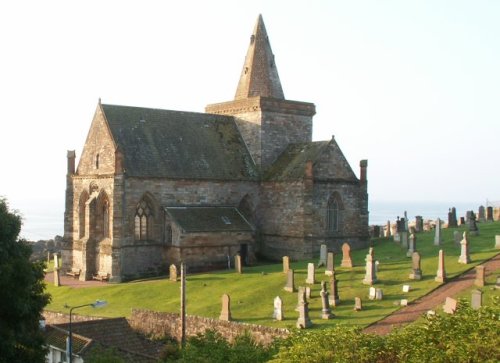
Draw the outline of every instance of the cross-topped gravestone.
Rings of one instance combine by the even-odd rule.
[[[341,263],[341,267],[345,267],[352,268],[353,266],[350,250],[350,246],[348,243],[344,243],[342,246],[342,250],[343,256]]]
[[[365,277],[362,284],[371,285],[378,281],[377,280],[376,272],[375,270],[374,251],[372,247],[370,247],[369,252],[366,256],[366,260],[365,258],[366,263],[365,270],[366,270]]]
[[[299,314],[299,316],[296,323],[296,327],[300,329],[304,329],[308,328],[312,326],[312,323],[309,317],[308,303],[305,295],[305,291],[303,289],[299,289],[299,304],[297,308],[297,310]]]
[[[483,265],[479,265],[475,267],[476,273],[475,281],[474,282],[475,286],[482,287],[484,287],[485,283],[485,266]]]
[[[329,296],[328,292],[326,288],[326,282],[322,280],[321,285],[321,291],[320,293],[322,305],[322,311],[321,318],[325,320],[326,320],[330,319],[334,317],[334,314],[332,314],[329,303]]]
[[[173,264],[171,264],[169,268],[169,280],[172,281],[176,282],[178,278],[178,275],[176,266]]]
[[[316,283],[315,278],[315,267],[313,263],[308,263],[308,271],[306,281],[306,283],[310,284],[314,284]]]
[[[284,256],[282,257],[283,265],[283,273],[287,274],[290,268],[290,261],[289,256]]]
[[[460,256],[458,260],[458,263],[465,264],[467,264],[471,262],[469,251],[469,245],[467,237],[467,233],[465,230],[463,233],[463,238],[461,242],[460,241],[461,247],[461,252]]]
[[[446,280],[445,262],[444,259],[444,252],[443,250],[439,250],[438,261],[438,266],[437,273],[435,279],[436,282],[439,282],[444,283]]]
[[[335,267],[334,266],[334,253],[332,252],[328,252],[327,256],[327,260],[325,272],[325,275],[330,276],[331,276],[334,271]]]
[[[273,317],[275,320],[282,321],[284,318],[282,304],[283,306],[282,299],[278,296],[276,296],[274,300],[274,308]]]
[[[335,271],[334,270],[330,280],[330,287],[329,302],[331,306],[338,306],[340,302],[340,300],[338,290],[338,280],[337,280]]]
[[[440,246],[442,243],[441,224],[441,222],[440,218],[437,218],[435,225],[435,229],[434,244],[436,246]]]
[[[412,271],[409,276],[410,279],[417,280],[421,280],[422,278],[421,263],[421,257],[419,253],[415,251],[412,255]]]
[[[222,306],[221,313],[219,319],[222,320],[226,321],[230,321],[232,320],[230,308],[230,296],[227,294],[223,294],[222,299]]]
[[[284,290],[290,292],[295,292],[296,290],[294,283],[294,271],[293,269],[289,269],[287,273],[287,280]]]
[[[327,262],[327,245],[323,244],[321,244],[320,247],[320,256],[319,261],[317,265],[317,267],[325,266]]]

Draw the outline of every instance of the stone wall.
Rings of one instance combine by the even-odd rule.
[[[244,323],[223,321],[216,319],[188,315],[186,318],[186,336],[192,336],[213,329],[217,331],[230,341],[232,341],[238,336],[248,331],[257,342],[268,346],[275,338],[286,338],[289,334],[288,330]],[[138,309],[133,309],[129,322],[133,329],[147,336],[158,338],[168,336],[180,341],[180,318],[179,314],[160,312]]]
[[[46,324],[69,324],[69,314],[44,310],[42,315],[45,319]],[[93,320],[101,320],[107,318],[102,317],[88,316],[76,314],[72,314],[72,321],[77,322]]]

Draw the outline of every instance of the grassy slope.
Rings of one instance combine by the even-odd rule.
[[[378,277],[380,281],[375,286],[383,289],[384,301],[370,301],[367,297],[369,287],[362,284],[364,273],[364,260],[367,250],[353,251],[352,255],[355,267],[351,269],[336,267],[341,303],[334,311],[336,318],[328,321],[320,319],[321,303],[319,296],[320,286],[319,282],[313,286],[313,296],[309,305],[311,319],[317,328],[326,328],[337,324],[356,325],[364,326],[379,319],[399,308],[394,303],[405,297],[411,301],[439,286],[434,280],[437,267],[437,257],[439,248],[433,245],[433,232],[417,234],[417,248],[422,256],[423,281],[413,281],[408,279],[411,266],[411,259],[406,257],[406,252],[391,240],[381,239],[374,240],[375,256],[380,262]],[[222,271],[187,276],[187,314],[218,318],[220,311],[222,293],[228,293],[231,297],[232,316],[234,320],[277,327],[294,327],[297,314],[294,310],[297,303],[297,294],[285,292],[283,288],[286,280],[281,264],[249,267],[240,275],[233,272]],[[48,290],[52,295],[53,301],[46,309],[65,312],[64,303],[72,306],[103,299],[108,301],[108,306],[97,310],[90,308],[79,309],[77,313],[112,317],[121,316],[129,316],[132,308],[143,308],[159,311],[178,312],[179,306],[180,284],[163,279],[116,284],[82,289],[48,286]],[[482,235],[470,238],[472,263],[468,265],[457,264],[461,249],[453,243],[453,229],[443,229],[444,242],[442,247],[445,251],[447,277],[453,277],[500,252],[494,249],[494,234],[500,234],[500,222],[479,225]],[[314,261],[293,262],[291,266],[295,271],[295,286],[305,286],[308,262],[318,262]],[[277,322],[272,320],[273,300],[278,294],[284,301],[285,321]],[[353,311],[353,302],[356,295],[363,299],[363,311],[357,312]],[[328,280],[324,273],[324,267],[316,270],[316,281]],[[402,293],[402,284],[411,284],[410,293]],[[335,265],[340,266],[341,254],[335,257]]]

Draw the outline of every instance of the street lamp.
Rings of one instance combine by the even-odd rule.
[[[72,313],[75,309],[88,306],[92,306],[93,308],[97,308],[106,306],[107,302],[103,300],[97,300],[93,303],[85,304],[77,306],[71,307],[65,304],[65,308],[69,308],[70,310],[69,331],[68,344],[67,342],[68,349],[69,363],[72,363]]]

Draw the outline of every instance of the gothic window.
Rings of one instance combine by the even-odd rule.
[[[137,206],[135,216],[135,240],[147,240],[152,238],[153,216],[152,210],[148,203],[143,199]]]
[[[339,195],[333,195],[329,200],[327,204],[327,208],[326,223],[328,232],[338,232],[340,229],[341,210],[340,199]]]

